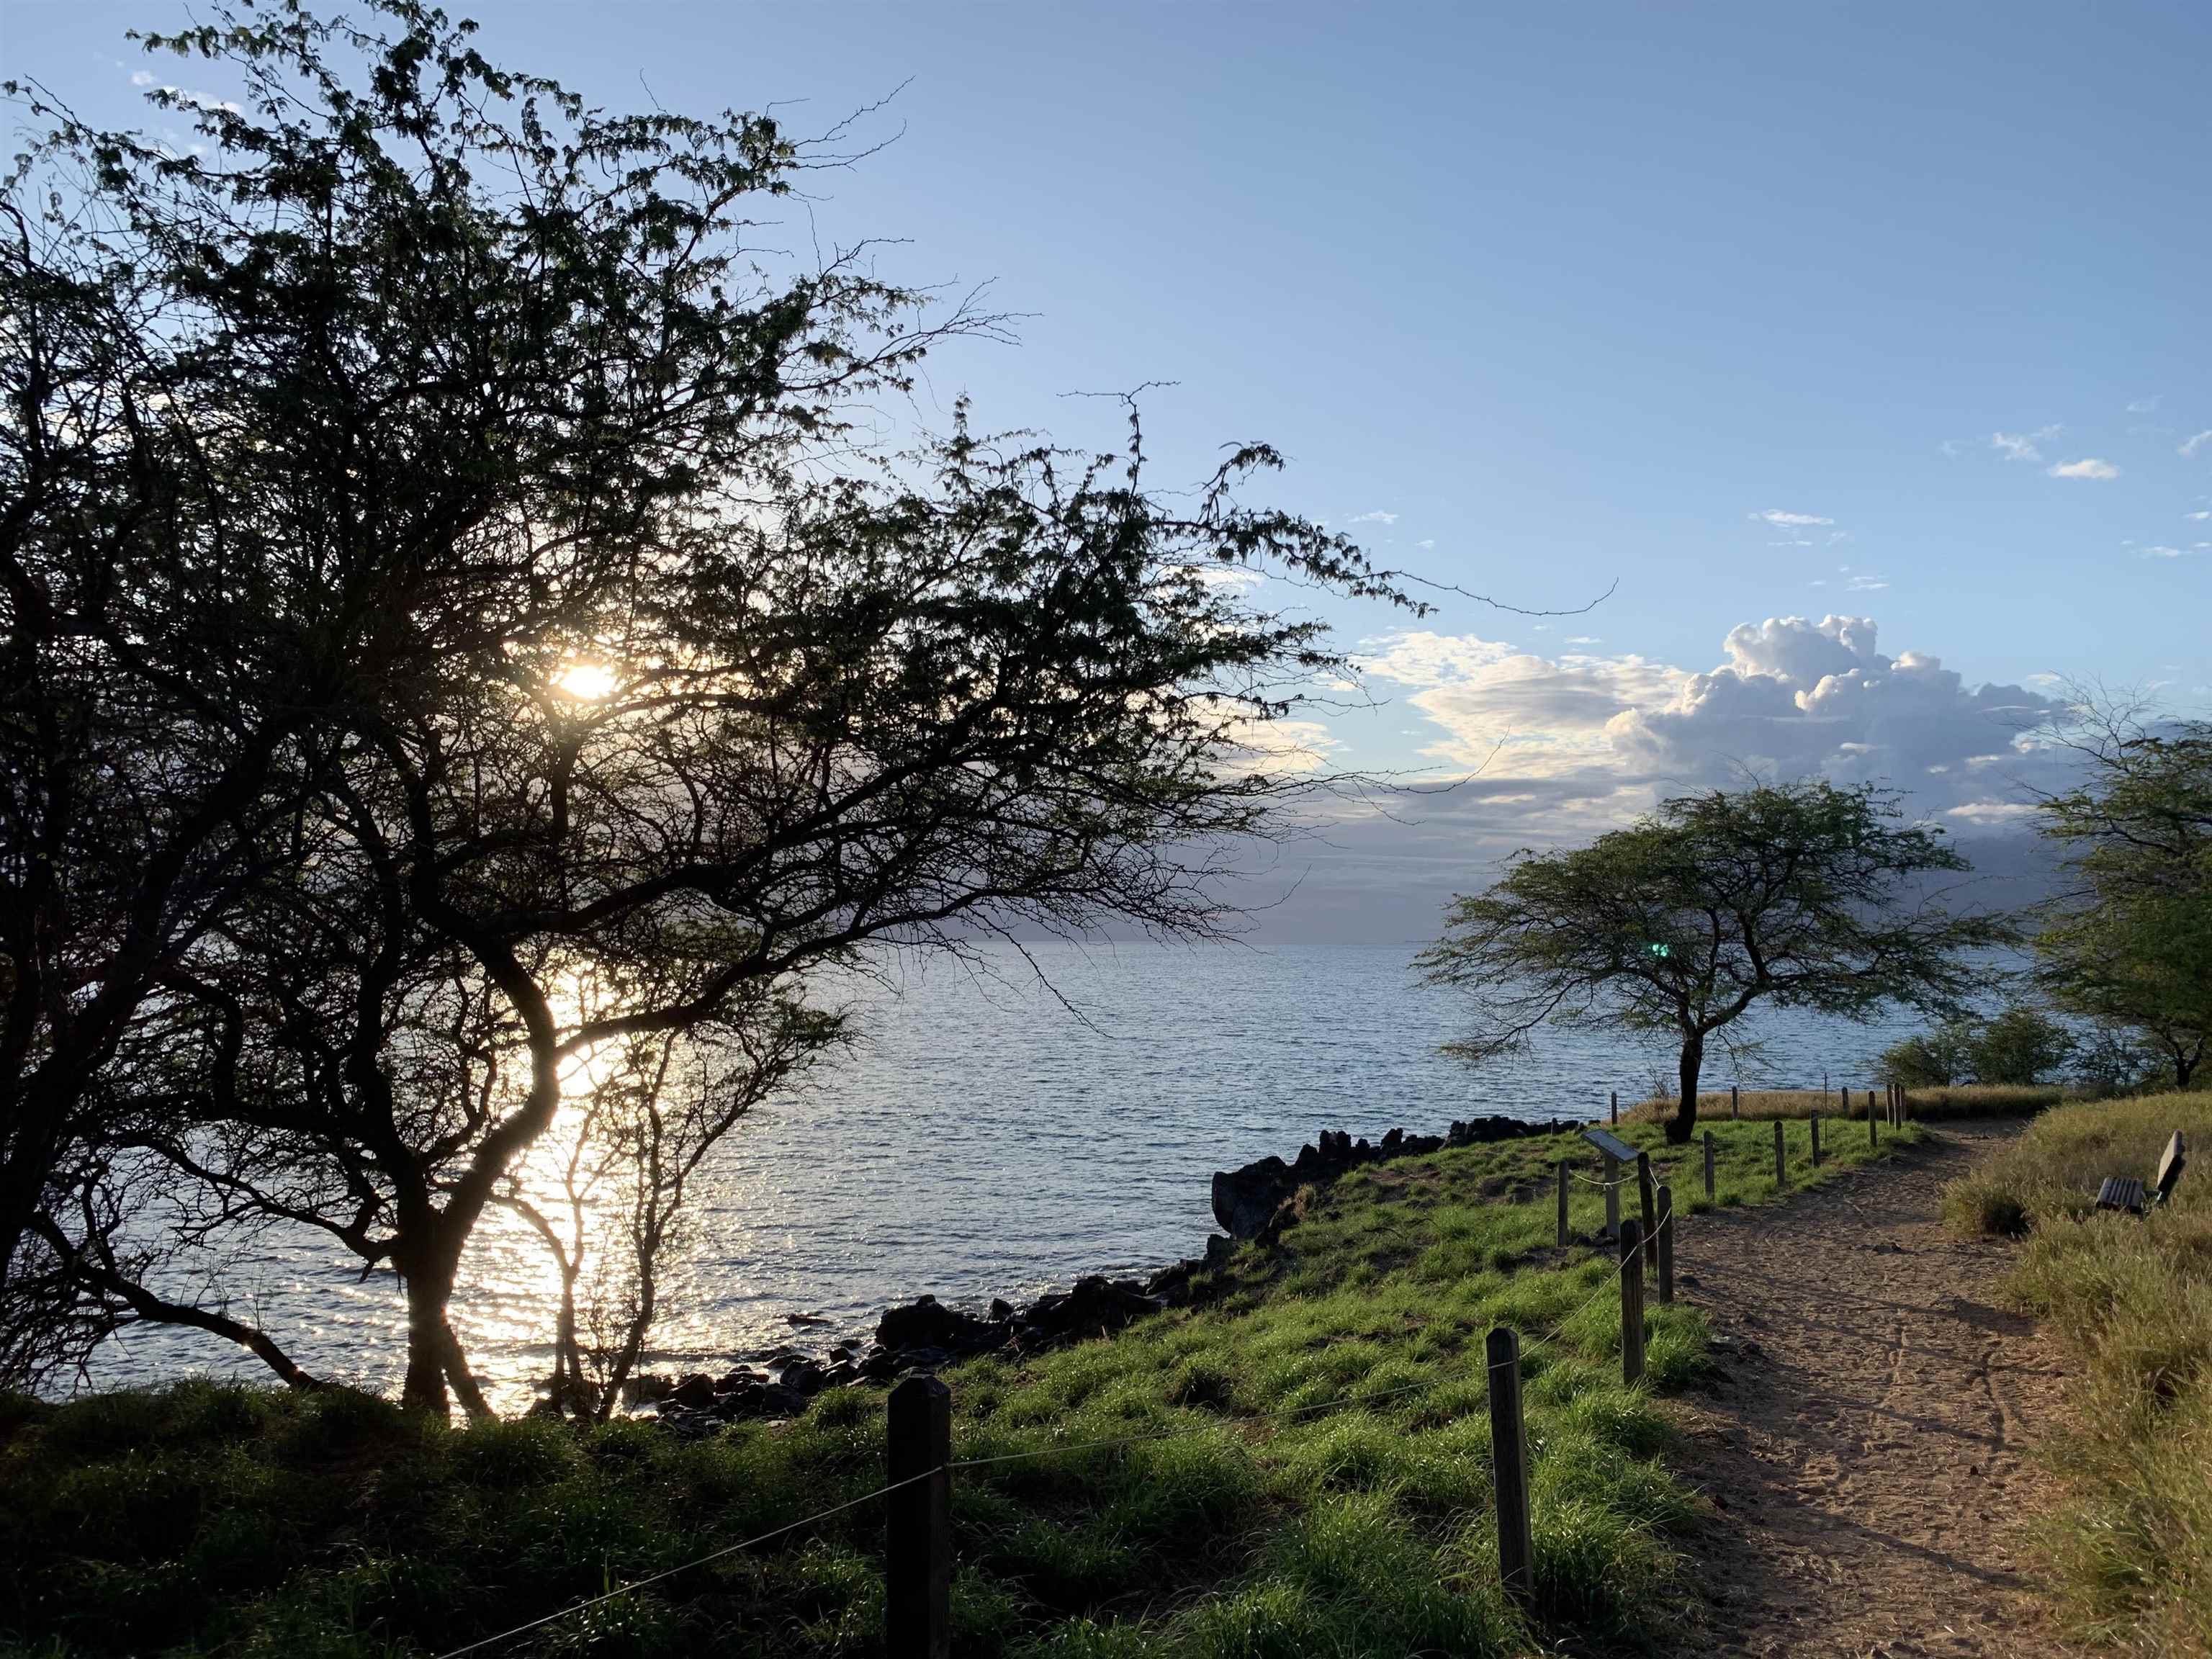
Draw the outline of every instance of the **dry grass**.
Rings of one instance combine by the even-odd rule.
[[[1972,1085],[1909,1091],[1908,1115],[1928,1121],[2033,1114],[2061,1103],[2068,1092],[2057,1085],[2025,1086]],[[1734,1105],[1742,1120],[1805,1119],[1816,1114],[1823,1117],[1845,1116],[1863,1121],[1867,1115],[1869,1095],[1866,1089],[1850,1091],[1848,1111],[1842,1108],[1840,1092],[1814,1090],[1747,1090],[1741,1091]],[[1644,1100],[1623,1113],[1625,1121],[1657,1122],[1673,1115],[1677,1103],[1673,1097]],[[1731,1100],[1727,1090],[1699,1093],[1700,1120],[1726,1121],[1731,1117]],[[1877,1111],[1883,1109],[1879,1089],[1873,1094]]]
[[[2171,1658],[2212,1655],[2212,1181],[2203,1170],[2185,1173],[2169,1205],[2144,1219],[2094,1212],[2094,1189],[2106,1175],[2151,1176],[2166,1139],[2177,1127],[2194,1146],[2212,1146],[2212,1095],[2193,1093],[2065,1106],[2042,1117],[2026,1134],[1946,1192],[1946,1218],[1960,1231],[2030,1235],[2009,1287],[2022,1306],[2048,1322],[2070,1352],[2071,1410],[2048,1450],[2069,1496],[2046,1533],[2058,1584],[2075,1632],[2084,1641],[2119,1653]]]

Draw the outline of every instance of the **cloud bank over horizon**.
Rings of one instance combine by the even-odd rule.
[[[1261,936],[1377,944],[1417,943],[1433,936],[1449,895],[1486,886],[1516,850],[1583,842],[1634,818],[1666,795],[1741,782],[1747,775],[1883,782],[1903,792],[1905,811],[1952,831],[1975,866],[1975,902],[2006,908],[2044,896],[2050,876],[2050,853],[2028,834],[2033,792],[2063,784],[2069,757],[2035,732],[2063,701],[2017,684],[1971,684],[1930,653],[1884,653],[1871,617],[1771,617],[1729,629],[1715,665],[1698,672],[1635,654],[1601,654],[1586,636],[1549,655],[1478,636],[1408,629],[1367,641],[1354,656],[1370,690],[1424,718],[1415,738],[1430,769],[1369,811],[1350,811],[1275,852],[1244,895]]]
[[[1476,773],[1486,785],[1516,780],[1544,786],[1529,797],[1588,809],[1603,805],[1622,817],[1671,789],[1706,787],[1752,775],[1885,782],[1906,792],[1912,811],[1992,824],[2016,816],[2030,780],[2046,774],[2054,759],[2033,734],[2062,702],[2018,684],[1969,685],[1936,655],[1913,650],[1885,655],[1872,617],[1829,614],[1818,620],[1778,616],[1732,628],[1723,641],[1723,662],[1697,672],[1641,657],[1571,651],[1548,657],[1474,636],[1407,630],[1367,642],[1359,666],[1378,690],[1396,689],[1436,729],[1421,752],[1443,770]]]

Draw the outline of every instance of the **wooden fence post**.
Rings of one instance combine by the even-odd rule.
[[[1778,1188],[1786,1185],[1786,1153],[1784,1125],[1783,1120],[1776,1119],[1774,1125],[1774,1147],[1775,1173]]]
[[[1632,1385],[1642,1378],[1644,1370],[1644,1267],[1639,1224],[1632,1218],[1623,1224],[1619,1271],[1620,1284],[1624,1382]]]
[[[1607,1153],[1601,1167],[1601,1175],[1605,1183],[1605,1219],[1604,1236],[1609,1238],[1618,1238],[1621,1231],[1619,1195],[1620,1164],[1617,1159]]]
[[[1709,1201],[1714,1200],[1716,1194],[1715,1169],[1716,1164],[1716,1142],[1713,1132],[1709,1129],[1704,1133],[1704,1173],[1705,1194]]]
[[[884,1651],[890,1659],[949,1659],[951,1653],[950,1593],[952,1559],[950,1492],[951,1393],[945,1383],[933,1376],[910,1376],[891,1390],[887,1403],[887,1472],[890,1481],[902,1484],[886,1495]]]
[[[1740,1085],[1731,1083],[1730,1091],[1731,1119],[1735,1120],[1740,1118]]]
[[[1557,1177],[1557,1231],[1559,1245],[1564,1249],[1569,1243],[1570,1171],[1567,1160],[1562,1159],[1558,1163]]]
[[[1655,1190],[1649,1153],[1639,1152],[1638,1155],[1638,1181],[1643,1229],[1646,1242],[1645,1247],[1648,1261],[1656,1269],[1657,1259],[1657,1247]]]
[[[1656,1235],[1657,1244],[1657,1284],[1658,1299],[1662,1304],[1674,1302],[1674,1261],[1673,1205],[1670,1185],[1662,1183],[1656,1189],[1657,1225]]]
[[[1840,1115],[1846,1122],[1850,1114],[1851,1108],[1850,1090],[1847,1085],[1838,1085],[1840,1099]]]
[[[1870,1090],[1868,1094],[1867,1110],[1866,1114],[1869,1133],[1869,1145],[1871,1151],[1878,1146],[1877,1119],[1875,1110],[1874,1092]]]
[[[1610,1122],[1616,1126],[1619,1121],[1618,1090],[1610,1092]]]
[[[1509,1596],[1523,1598],[1533,1585],[1533,1539],[1530,1514],[1526,1435],[1523,1418],[1517,1332],[1498,1327],[1487,1337],[1488,1387],[1501,1580]]]
[[[1821,1155],[1819,1117],[1816,1111],[1809,1115],[1810,1133],[1810,1157],[1812,1167],[1818,1169],[1821,1161]]]

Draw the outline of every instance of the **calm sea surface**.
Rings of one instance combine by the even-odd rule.
[[[987,951],[983,973],[944,959],[900,964],[888,986],[853,987],[864,1037],[803,1096],[757,1111],[727,1141],[701,1189],[695,1237],[665,1302],[655,1363],[696,1369],[790,1338],[793,1313],[823,1316],[805,1340],[867,1328],[884,1305],[928,1291],[948,1301],[1015,1300],[1087,1272],[1139,1272],[1198,1252],[1210,1231],[1209,1174],[1272,1152],[1289,1157],[1325,1127],[1375,1137],[1395,1125],[1425,1133],[1486,1112],[1569,1120],[1601,1114],[1608,1090],[1640,1098],[1672,1058],[1608,1034],[1544,1032],[1533,1053],[1473,1070],[1436,1052],[1455,1031],[1451,1000],[1412,981],[1408,949],[1314,946],[1046,945],[1028,947],[1050,988],[1011,946]],[[211,1270],[234,1304],[257,1315],[310,1370],[396,1387],[404,1326],[390,1279],[361,1282],[344,1258],[313,1238],[285,1236]],[[494,1217],[474,1244],[455,1318],[496,1404],[519,1410],[546,1364],[550,1285],[542,1247],[517,1224]],[[1872,1057],[1902,1029],[1774,1017],[1756,1028],[1765,1052],[1741,1074],[1744,1084],[1865,1085]],[[209,1340],[181,1333],[137,1333],[105,1355],[94,1380],[117,1383],[190,1368],[252,1376],[259,1368]],[[1706,1070],[1709,1089],[1736,1079],[1731,1061],[1717,1054]]]

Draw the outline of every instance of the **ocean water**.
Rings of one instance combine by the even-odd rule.
[[[882,1307],[928,1291],[950,1302],[1018,1299],[1088,1273],[1139,1273],[1199,1251],[1210,1231],[1209,1175],[1270,1153],[1290,1157],[1325,1127],[1376,1137],[1394,1126],[1425,1133],[1485,1113],[1573,1120],[1601,1116],[1610,1091],[1637,1099],[1672,1071],[1672,1055],[1611,1033],[1541,1031],[1532,1051],[1474,1068],[1437,1052],[1456,1030],[1452,998],[1414,982],[1408,948],[1284,945],[1070,945],[986,947],[975,963],[910,958],[839,991],[857,1013],[861,1041],[803,1091],[749,1116],[702,1173],[693,1235],[666,1291],[653,1364],[712,1368],[793,1337],[793,1316],[811,1316],[802,1344],[869,1329]],[[402,1312],[389,1278],[362,1280],[346,1258],[313,1237],[272,1233],[209,1272],[210,1284],[271,1329],[309,1370],[390,1388],[401,1370]],[[518,1222],[490,1216],[471,1247],[454,1316],[495,1403],[519,1410],[546,1368],[554,1284],[542,1247]],[[1705,1087],[1867,1085],[1874,1055],[1906,1028],[1775,1016],[1752,1028],[1763,1050],[1741,1073],[1724,1054],[1709,1058]],[[101,1358],[94,1381],[115,1383],[195,1369],[253,1376],[258,1364],[198,1334],[145,1330],[118,1340]]]

